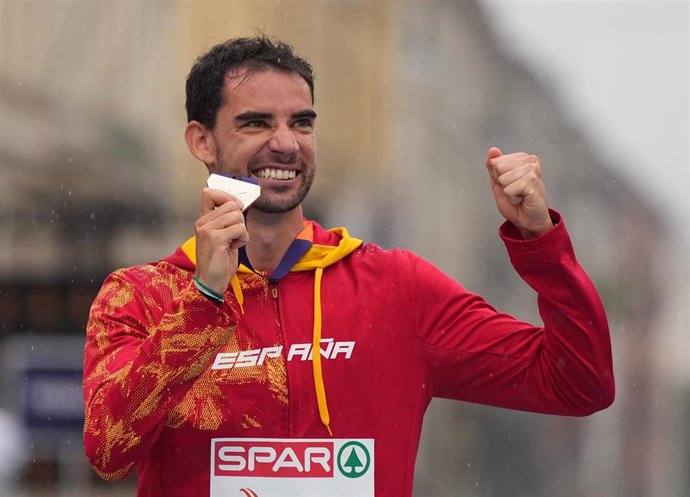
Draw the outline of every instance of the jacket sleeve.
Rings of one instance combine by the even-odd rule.
[[[556,228],[534,240],[522,240],[515,227],[508,223],[502,226],[501,235],[507,247],[512,264],[519,274],[538,294],[538,307],[544,326],[536,326],[496,311],[482,298],[468,292],[457,283],[423,260],[418,260],[416,271],[423,292],[415,301],[419,337],[423,343],[433,387],[432,395],[515,409],[552,414],[583,416],[608,407],[614,399],[614,383],[609,332],[604,309],[596,289],[577,261],[566,229],[557,212],[551,211]]]
[[[200,294],[192,283],[175,283],[173,275],[160,275],[150,265],[116,272],[109,276],[92,305],[87,328],[84,365],[84,383],[85,409],[84,440],[86,455],[97,473],[105,479],[119,479],[125,477],[147,453],[158,437],[170,410],[190,388],[194,379],[209,363],[220,346],[227,341],[237,322],[237,315],[227,303],[220,306],[213,304]]]

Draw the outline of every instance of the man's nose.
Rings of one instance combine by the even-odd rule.
[[[292,130],[291,131],[288,127],[280,126],[274,132],[269,141],[269,149],[273,152],[284,154],[291,154],[298,151],[299,146]]]

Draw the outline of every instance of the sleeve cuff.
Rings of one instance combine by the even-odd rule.
[[[532,250],[562,235],[565,231],[562,215],[557,211],[553,209],[549,209],[550,216],[555,228],[533,239],[524,239],[520,232],[514,224],[508,221],[504,222],[499,229],[499,234],[504,243],[510,247],[518,250],[522,249],[528,251]]]

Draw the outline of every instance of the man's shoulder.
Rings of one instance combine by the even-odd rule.
[[[377,243],[363,239],[361,244],[353,253],[369,257],[378,257],[386,259],[414,259],[419,257],[408,249],[398,248],[385,248]],[[346,229],[341,227],[328,229],[322,227],[314,221],[310,221],[314,228],[314,243],[325,245],[337,246],[340,243],[343,236],[350,237],[350,233]]]
[[[172,263],[166,259],[120,268],[113,271],[106,279],[104,285],[110,282],[115,282],[137,288],[154,288],[157,286],[168,286],[172,284],[186,283],[191,277],[191,273],[188,269],[182,268]]]
[[[364,242],[345,260],[354,265],[363,265],[376,272],[383,272],[387,273],[394,271],[402,276],[409,271],[413,271],[417,265],[420,257],[411,251],[403,248],[386,248],[375,242]]]

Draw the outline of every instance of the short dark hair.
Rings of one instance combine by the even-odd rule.
[[[224,103],[224,89],[228,72],[240,68],[245,69],[249,72],[271,69],[284,72],[295,73],[304,79],[309,87],[313,103],[314,99],[314,78],[311,65],[305,60],[296,55],[291,46],[262,33],[254,37],[246,38],[234,38],[214,46],[196,59],[186,80],[186,106],[188,122],[195,120],[212,129],[215,125],[217,113]]]

